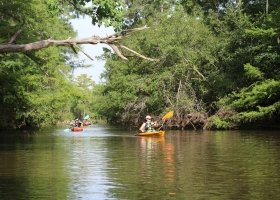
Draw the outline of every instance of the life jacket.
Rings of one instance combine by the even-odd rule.
[[[154,127],[153,129],[152,124],[151,122],[148,123],[147,121],[145,124],[145,130],[148,131],[154,131]]]

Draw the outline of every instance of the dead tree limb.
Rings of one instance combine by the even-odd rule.
[[[21,30],[18,30],[12,37],[8,43],[9,44],[13,43],[21,32]]]
[[[80,50],[83,54],[91,60],[93,61],[94,60],[90,55],[83,51],[83,49],[76,45],[73,45]]]
[[[125,60],[128,60],[127,57],[124,56],[116,45],[112,44],[109,45],[117,55],[121,58]]]
[[[68,46],[72,48],[72,50],[75,46],[77,49],[77,45],[86,44],[90,44],[94,45],[99,44],[105,44],[111,47],[112,47],[113,51],[121,58],[127,60],[127,59],[121,52],[119,48],[123,48],[129,51],[133,54],[143,59],[149,60],[151,61],[155,61],[155,59],[149,58],[120,44],[120,42],[123,38],[128,36],[130,34],[139,31],[141,31],[148,28],[149,27],[141,27],[143,28],[138,28],[126,30],[121,32],[122,33],[116,33],[106,37],[92,36],[87,38],[75,39],[57,40],[51,39],[43,40],[25,44],[15,44],[13,43],[15,39],[18,35],[19,33],[15,34],[8,44],[0,44],[0,54],[7,53],[12,53],[23,52],[34,51],[38,50],[52,46]]]
[[[156,59],[149,58],[143,55],[142,55],[135,51],[123,45],[120,45],[120,47],[129,51],[135,55],[143,59],[149,60],[152,61],[156,61]]]

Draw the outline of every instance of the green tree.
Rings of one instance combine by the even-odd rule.
[[[93,111],[92,104],[93,98],[92,91],[95,86],[95,84],[93,80],[92,81],[91,76],[87,76],[86,74],[80,74],[75,80],[75,85],[76,87],[75,94],[73,94],[72,99],[72,104],[71,109],[75,117],[77,118],[83,119],[83,116],[84,118],[86,114],[89,114],[91,116],[93,115]]]
[[[227,85],[218,84],[225,89],[218,95],[222,98],[218,102],[218,113],[210,119],[218,129],[220,125],[224,124],[223,128],[238,127],[254,127],[255,125],[266,126],[277,123],[279,98],[277,87],[279,78],[279,64],[280,58],[279,45],[277,41],[279,30],[278,26],[275,26],[275,22],[279,19],[279,8],[273,8],[270,12],[254,13],[254,9],[244,11],[240,5],[238,13],[234,8],[228,8],[227,15],[215,22],[215,30],[223,39],[227,34],[227,39],[222,40],[226,43],[221,43],[223,46],[221,53],[220,61],[219,65],[221,69],[223,79]],[[237,13],[239,17],[234,17]],[[217,24],[222,24],[222,26],[217,26]]]
[[[165,112],[165,108],[170,108],[176,111],[177,114],[183,116],[192,111],[204,111],[205,107],[201,99],[207,92],[207,84],[216,73],[214,52],[215,54],[216,41],[211,33],[199,18],[188,15],[181,11],[178,11],[169,17],[167,13],[159,13],[159,15],[150,19],[149,24],[150,29],[144,33],[139,33],[136,37],[132,37],[125,41],[127,45],[132,46],[139,52],[143,52],[150,57],[158,59],[158,62],[149,62],[137,59],[134,59],[127,62],[122,62],[112,55],[110,60],[106,64],[106,70],[104,74],[106,81],[104,92],[107,101],[104,102],[105,116],[111,121],[118,123],[127,123],[136,124],[143,119],[143,116],[148,113],[159,114]]]
[[[27,53],[5,54],[0,54],[0,71],[1,93],[0,102],[1,106],[0,119],[1,117],[0,128],[38,127],[43,125],[54,124],[59,120],[68,117],[69,109],[69,100],[71,97],[71,85],[67,78],[70,68],[66,63],[65,56],[66,50],[62,48],[56,48],[54,47],[39,51]],[[6,42],[20,29],[20,33],[15,42],[27,42],[51,37],[62,38],[70,35],[74,36],[72,29],[66,19],[60,17],[48,11],[48,3],[52,1],[39,1],[35,0],[29,1],[1,1],[0,6],[1,27],[0,32],[0,41]]]
[[[81,44],[76,40],[64,40],[75,35],[68,20],[79,15],[89,14],[93,20],[93,24],[100,24],[115,25],[118,30],[121,25],[121,15],[123,7],[121,3],[117,1],[111,0],[102,1],[76,0],[63,1],[55,0],[46,0],[42,1],[36,0],[12,0],[10,1],[4,0],[0,2],[0,47],[1,51],[0,58],[0,74],[1,92],[0,102],[1,106],[0,123],[1,128],[39,127],[43,125],[55,124],[58,120],[68,119],[81,114],[90,102],[90,96],[85,93],[90,93],[90,91],[85,91],[71,82],[71,68],[80,66],[80,64],[71,60],[74,56],[73,52],[63,47],[48,47],[52,45],[61,46],[67,45],[72,47],[75,53],[77,48],[76,43]],[[123,36],[119,35],[116,37],[106,38],[101,39],[97,37],[89,38],[88,42],[94,44],[100,40],[106,43],[113,42],[115,38],[118,40]],[[86,87],[84,82],[80,80],[80,84]],[[8,52],[24,52],[22,53],[6,53]],[[92,4],[86,4],[92,1]]]

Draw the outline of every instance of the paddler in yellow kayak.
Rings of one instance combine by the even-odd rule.
[[[139,130],[143,133],[144,132],[151,132],[155,131],[155,127],[156,128],[159,126],[156,120],[155,122],[152,121],[152,117],[149,115],[148,115],[144,118],[146,119],[146,123],[145,121],[141,126]]]

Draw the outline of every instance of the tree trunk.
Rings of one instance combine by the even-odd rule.
[[[268,10],[269,4],[268,0],[266,0],[266,14],[268,14]]]

